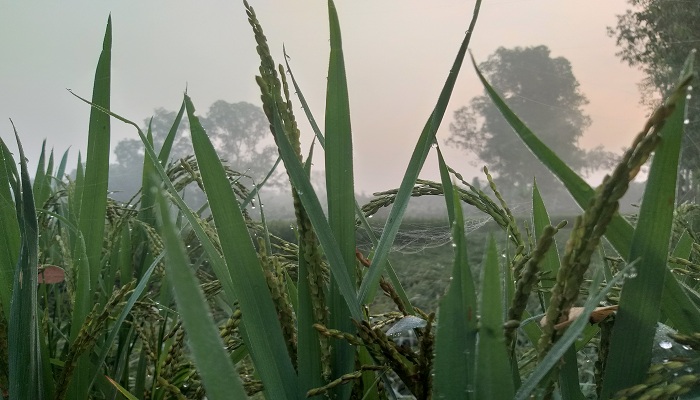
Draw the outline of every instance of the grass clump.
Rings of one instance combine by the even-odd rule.
[[[400,391],[418,399],[549,398],[671,398],[691,392],[697,384],[697,334],[700,330],[696,274],[696,234],[692,222],[693,205],[675,206],[675,172],[683,129],[685,96],[692,78],[692,57],[671,96],[648,121],[612,174],[596,190],[587,185],[522,123],[476,69],[489,95],[519,137],[564,183],[584,211],[575,220],[561,258],[556,243],[566,222],[552,221],[534,184],[531,220],[517,220],[485,167],[489,193],[471,185],[445,161],[436,145],[441,182],[417,179],[431,149],[475,25],[480,1],[433,112],[429,115],[399,188],[379,193],[363,207],[354,198],[349,105],[339,21],[333,1],[328,1],[331,42],[324,132],[319,129],[289,66],[275,65],[255,10],[244,2],[261,60],[258,82],[262,104],[292,188],[296,235],[284,239],[271,233],[261,209],[261,221],[252,221],[245,207],[260,194],[241,185],[238,174],[220,160],[187,95],[165,143],[171,143],[182,118],[189,121],[194,155],[169,164],[169,145],[155,152],[151,133],[109,109],[111,26],[109,22],[95,80],[90,123],[87,165],[79,163],[74,181],[64,179],[64,168],[42,163],[32,184],[20,144],[19,169],[4,142],[0,150],[1,261],[15,269],[0,269],[0,346],[5,356],[0,383],[4,396],[21,399],[106,398],[242,398],[297,399],[301,398],[394,399]],[[448,216],[450,238],[440,250],[442,268],[408,277],[400,267],[411,259],[388,256],[397,239],[410,197],[442,196]],[[145,148],[141,195],[124,205],[106,198],[108,133],[111,117],[135,127]],[[303,150],[287,79],[288,75],[326,157],[327,214],[309,179],[314,152]],[[654,154],[647,190],[634,227],[618,213],[619,201],[638,170]],[[688,347],[691,358],[656,360],[652,355],[660,328],[671,331],[668,344]],[[466,234],[463,206],[475,208],[497,228],[480,236]],[[193,181],[206,192],[206,203],[195,211],[182,200],[184,187]],[[596,351],[594,378],[584,382],[576,357]],[[380,232],[369,225],[368,218],[389,205],[391,210]],[[448,275],[446,287],[424,287],[442,273]],[[57,264],[64,273],[49,284],[47,273]],[[367,246],[357,246],[361,231]],[[612,247],[600,246],[605,237]],[[413,343],[400,340],[410,334]]]

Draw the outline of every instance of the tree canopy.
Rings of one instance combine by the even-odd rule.
[[[269,131],[269,124],[261,108],[247,102],[229,103],[219,99],[211,105],[205,116],[200,116],[200,120],[221,158],[227,161],[231,168],[260,182],[267,174],[274,163],[277,153],[274,143],[265,140]],[[134,180],[132,176],[140,176],[144,154],[143,145],[139,139],[125,139],[118,142],[115,148],[116,164],[112,165],[110,188],[123,192],[128,196],[132,195],[140,188],[133,186],[138,184],[138,180]],[[144,125],[150,126],[156,150],[161,147],[178,113],[160,108],[155,110],[153,118],[145,120]],[[177,160],[193,153],[187,118],[183,118],[178,130],[171,152],[171,160]]]
[[[552,58],[548,46],[531,47],[499,48],[479,67],[495,89],[500,92],[507,104],[528,126],[545,143],[575,170],[580,171],[603,161],[607,155],[599,149],[589,153],[578,147],[578,141],[591,121],[582,109],[588,102],[573,74],[569,61],[562,57]],[[470,100],[469,105],[458,109],[450,126],[451,136],[448,143],[472,152],[492,170],[497,174],[497,180],[504,189],[514,189],[523,193],[536,176],[539,187],[551,190],[556,187],[555,178],[526,148],[500,113],[488,95],[485,93]]]
[[[657,106],[659,102],[673,87],[690,52],[700,44],[700,1],[628,0],[632,8],[618,17],[617,26],[608,28],[609,35],[615,37],[620,50],[617,55],[631,66],[640,67],[647,77],[639,84],[642,94],[642,102],[651,108]],[[680,186],[679,198],[683,200],[698,200],[700,196],[700,119],[698,115],[700,104],[698,96],[693,96],[688,103],[688,120],[681,159],[679,180]]]

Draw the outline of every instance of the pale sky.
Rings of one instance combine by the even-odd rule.
[[[185,86],[201,114],[218,98],[231,102],[246,101],[260,105],[258,89],[254,80],[258,62],[252,31],[247,22],[242,1],[209,1],[203,2],[154,0],[109,2],[79,1],[49,2],[2,2],[0,15],[0,137],[15,149],[9,117],[15,122],[31,165],[35,165],[43,138],[60,156],[69,146],[72,155],[68,170],[75,168],[77,151],[86,152],[89,107],[68,93],[67,87],[89,99],[108,14],[113,16],[112,111],[140,123],[159,107],[177,111]],[[342,32],[351,106],[357,191],[373,192],[398,187],[420,131],[433,108],[471,18],[473,2],[452,0],[336,0]],[[639,103],[637,85],[643,74],[618,60],[614,40],[606,36],[606,27],[615,25],[617,16],[628,7],[625,0],[484,0],[470,48],[479,63],[500,47],[548,45],[554,57],[566,57],[591,104],[584,108],[594,121],[580,143],[587,148],[601,145],[618,153],[644,124],[646,111]],[[283,62],[282,47],[285,43],[295,75],[322,128],[329,44],[326,1],[252,0],[277,63]],[[469,62],[465,62],[438,137],[441,143],[448,137],[453,112],[483,90]],[[449,164],[469,177],[476,173],[467,153],[442,145]],[[112,120],[112,145],[122,138],[138,138],[133,128]],[[421,177],[439,179],[434,154],[430,155]],[[302,124],[303,143],[308,146],[313,132]],[[297,120],[304,120],[303,111],[297,108]]]

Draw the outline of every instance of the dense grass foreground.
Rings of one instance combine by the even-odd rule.
[[[54,157],[43,152],[32,181],[18,135],[19,156],[15,159],[4,142],[0,151],[0,305],[2,310],[0,387],[4,397],[15,399],[157,399],[178,398],[239,399],[262,396],[269,399],[331,398],[344,399],[396,399],[406,394],[419,399],[638,398],[673,398],[692,391],[699,382],[700,319],[696,233],[684,221],[694,205],[675,206],[675,182],[693,61],[692,54],[674,91],[645,124],[615,169],[596,190],[590,187],[551,151],[516,117],[477,69],[486,90],[527,147],[562,180],[581,207],[561,256],[554,245],[563,223],[552,224],[535,184],[532,197],[532,219],[526,230],[519,226],[485,168],[494,198],[466,183],[443,159],[435,137],[464,58],[481,2],[476,2],[474,16],[434,108],[423,129],[400,186],[360,208],[354,198],[350,113],[338,16],[332,0],[328,2],[331,43],[324,130],[318,127],[289,66],[275,65],[254,9],[244,2],[261,60],[257,81],[265,113],[293,189],[298,241],[291,243],[269,234],[265,222],[252,221],[245,211],[260,187],[245,188],[217,155],[187,94],[165,143],[156,153],[150,133],[110,110],[111,20],[108,25],[95,77],[92,106],[85,163],[78,161],[76,179],[65,179],[66,157],[54,169]],[[411,195],[443,195],[451,223],[454,258],[450,283],[435,312],[412,306],[388,258]],[[141,197],[127,204],[117,204],[106,197],[111,117],[135,127],[145,146]],[[309,180],[313,148],[306,155],[301,146],[287,75],[326,157],[327,215]],[[480,264],[469,263],[462,207],[466,204],[484,212],[503,230],[503,241],[488,237]],[[638,170],[654,154],[642,207],[634,225],[617,213],[618,202]],[[181,118],[188,118],[196,160],[170,160],[169,153]],[[182,188],[192,181],[204,188],[209,203],[203,210],[190,210],[181,197]],[[418,175],[433,146],[440,163],[441,182],[418,181]],[[366,218],[384,206],[393,206],[379,238],[370,229]],[[375,315],[370,307],[380,290],[390,298],[397,311]],[[356,230],[365,230],[373,245],[369,255],[356,249]],[[410,333],[417,339],[412,345],[399,345],[394,336]],[[595,368],[576,361],[583,356],[595,358]]]

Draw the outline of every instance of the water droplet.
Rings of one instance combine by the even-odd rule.
[[[687,89],[687,91],[692,91],[693,89],[693,87],[692,86],[688,86]]]
[[[686,95],[686,99],[690,100],[692,97],[692,96],[690,93]]]
[[[690,123],[690,120],[686,118],[684,121],[685,126],[686,125]]]
[[[254,204],[250,207],[253,209],[255,209],[256,208]]]
[[[635,267],[631,267],[624,275],[625,278],[632,279],[637,277],[638,273]]]
[[[671,341],[664,340],[664,341],[659,342],[659,346],[664,349],[669,349],[673,347],[673,343],[669,342]]]
[[[682,347],[684,350],[691,351],[693,348],[691,346],[687,345],[682,345]]]
[[[688,373],[691,373],[695,370],[691,367],[687,367],[683,370]]]
[[[456,243],[452,242],[454,243],[451,243],[452,248],[453,247],[457,247]]]
[[[373,218],[373,215],[371,215],[367,218],[371,218],[369,219]]]

